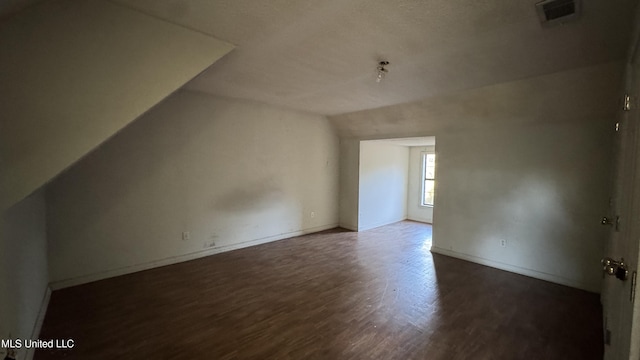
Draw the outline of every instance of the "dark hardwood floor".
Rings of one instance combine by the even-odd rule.
[[[602,359],[601,310],[598,295],[502,271],[429,252],[431,226],[414,222],[402,222],[360,233],[333,230],[220,254],[192,261],[101,281],[53,292],[40,339],[74,339],[76,346],[70,350],[37,350],[35,359],[448,359]]]

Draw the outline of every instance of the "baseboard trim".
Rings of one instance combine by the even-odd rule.
[[[380,223],[372,224],[368,224],[365,226],[359,226],[357,231],[364,231],[369,230],[388,225],[407,220],[407,217],[403,217],[398,219],[387,221]]]
[[[409,220],[424,223],[428,224],[432,224],[432,221],[430,221],[423,219],[417,218],[407,217],[407,220]]]
[[[340,223],[339,226],[340,227],[348,230],[355,231],[357,232],[358,230],[357,226],[352,226],[354,225]]]
[[[56,290],[92,282],[109,278],[128,274],[192,260],[220,253],[253,246],[294,237],[313,233],[331,229],[338,227],[337,223],[324,225],[305,229],[256,239],[230,245],[211,248],[176,256],[134,265],[90,274],[68,279],[51,282],[50,286],[52,290]]]
[[[542,280],[551,282],[596,293],[600,293],[600,288],[595,289],[587,284],[555,275],[516,266],[491,260],[450,250],[432,246],[431,248],[431,252],[464,260],[495,268]]]
[[[41,304],[35,324],[32,332],[31,339],[38,339],[43,325],[51,295],[52,290],[50,286],[47,286],[44,296],[42,300]],[[35,353],[36,348],[28,348],[26,352],[25,359],[28,360],[33,360]]]

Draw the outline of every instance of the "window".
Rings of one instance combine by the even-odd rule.
[[[423,168],[422,177],[423,181],[422,194],[422,202],[421,202],[423,206],[434,206],[435,175],[435,165],[436,157],[435,153],[423,153]]]

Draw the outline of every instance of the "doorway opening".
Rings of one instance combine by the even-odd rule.
[[[437,167],[436,140],[435,136],[360,141],[358,185],[358,230],[361,231],[405,220],[434,224],[434,211],[437,206]]]

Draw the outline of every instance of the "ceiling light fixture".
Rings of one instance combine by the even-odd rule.
[[[384,67],[389,65],[389,62],[387,61],[380,61],[377,68],[377,75],[376,82],[381,82],[382,80],[388,72],[388,70]]]

